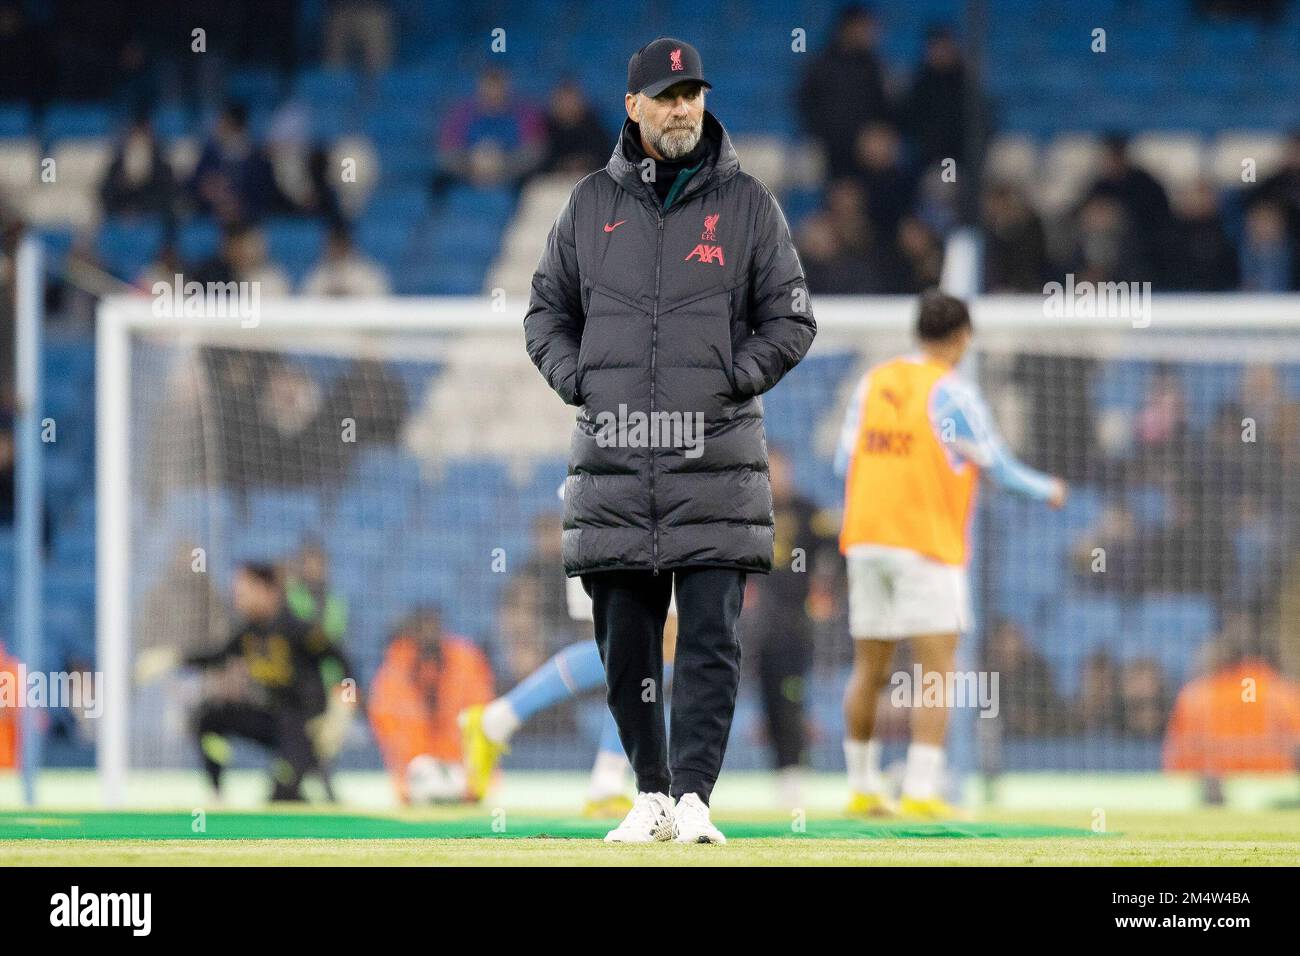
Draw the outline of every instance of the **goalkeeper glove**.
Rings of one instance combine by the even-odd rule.
[[[141,651],[137,656],[135,671],[136,683],[143,685],[151,683],[176,668],[180,662],[180,653],[173,647],[153,647]]]
[[[340,693],[331,693],[325,712],[307,722],[307,729],[319,759],[326,762],[333,760],[341,750],[356,708],[355,703],[347,699]]]

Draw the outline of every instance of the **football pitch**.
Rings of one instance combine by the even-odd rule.
[[[729,811],[715,798],[716,819],[730,840],[726,846],[610,846],[600,841],[611,822],[586,819],[556,798],[556,789],[518,783],[482,806],[415,809],[364,808],[227,806],[206,809],[173,793],[169,805],[122,812],[92,810],[64,805],[0,809],[0,864],[27,866],[255,866],[272,865],[335,866],[879,866],[902,865],[1001,866],[1032,865],[1073,866],[1279,866],[1300,864],[1300,810],[1278,800],[1269,806],[1195,807],[1179,801],[1176,790],[1152,791],[1153,782],[1125,789],[1112,783],[1090,793],[1082,783],[1074,788],[1074,805],[1052,810],[985,805],[968,820],[936,823],[889,820],[850,820],[832,810],[828,793],[816,788],[808,810],[788,814],[757,808],[744,786],[732,786]],[[566,799],[582,792],[576,778],[561,790]]]
[[[476,808],[413,821],[408,815],[361,815],[325,812],[212,813],[205,818],[206,834],[193,833],[190,814],[148,812],[131,814],[7,812],[0,816],[0,862],[29,866],[260,866],[264,865],[403,866],[415,865],[560,866],[639,866],[1136,865],[1295,865],[1300,859],[1294,811],[1255,812],[1205,811],[1167,815],[1144,813],[1116,814],[1113,830],[1102,833],[1061,825],[1061,814],[990,814],[975,822],[929,824],[812,819],[796,834],[787,818],[748,819],[718,818],[729,839],[727,846],[609,846],[599,840],[609,824],[572,817],[489,817]]]

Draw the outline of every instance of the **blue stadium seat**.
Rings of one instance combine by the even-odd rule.
[[[1124,620],[1122,604],[1118,598],[1107,596],[1069,596],[1056,601],[1041,632],[1030,632],[1030,639],[1051,664],[1059,687],[1068,694],[1077,693],[1084,663],[1092,653],[1104,650],[1114,655],[1122,636]]]
[[[314,107],[328,111],[339,112],[350,108],[361,94],[361,81],[358,74],[349,70],[325,67],[304,69],[299,73],[294,84],[294,95],[301,98]]]
[[[386,268],[392,276],[397,274],[404,253],[411,239],[412,229],[409,223],[377,221],[368,218],[361,221],[355,232],[355,242],[364,254],[374,259]]]
[[[1178,686],[1191,676],[1198,661],[1198,654],[1207,640],[1212,637],[1218,625],[1218,616],[1213,602],[1205,595],[1169,593],[1143,596],[1127,616],[1121,639],[1115,646],[1122,659],[1153,658],[1160,664],[1169,680]]]
[[[34,132],[32,113],[30,108],[24,104],[12,103],[2,103],[0,107],[0,138],[15,138],[26,137]]]
[[[213,220],[195,220],[185,224],[178,233],[177,248],[181,261],[190,269],[205,262],[217,254],[220,244],[220,230]]]
[[[164,227],[161,221],[153,218],[131,218],[127,219],[111,219],[105,222],[99,232],[97,253],[107,269],[120,279],[131,282],[155,257],[164,239]]]
[[[279,101],[281,89],[281,79],[277,71],[265,68],[242,68],[232,73],[227,80],[226,93],[231,99],[244,103],[265,103]]]
[[[499,228],[505,224],[513,210],[515,198],[511,190],[501,189],[478,189],[467,187],[457,187],[450,191],[446,202],[445,215],[458,224],[473,223],[490,223]]]
[[[387,186],[382,184],[369,198],[364,213],[364,219],[380,222],[412,223],[420,221],[428,214],[430,206],[430,194],[427,184],[399,185]]]
[[[269,257],[287,271],[294,285],[300,284],[309,272],[320,260],[325,245],[325,225],[318,220],[279,218],[266,221],[263,228],[267,243]]]
[[[244,528],[276,526],[299,536],[314,534],[322,524],[322,505],[319,497],[311,491],[300,488],[258,489],[249,491]]]
[[[61,103],[52,106],[46,111],[42,125],[43,133],[47,140],[53,141],[64,138],[73,138],[104,137],[109,135],[113,127],[113,116],[110,110],[104,106]]]
[[[170,141],[192,135],[195,129],[195,118],[186,107],[175,104],[164,104],[155,110],[151,117],[151,123],[156,137],[163,141]]]

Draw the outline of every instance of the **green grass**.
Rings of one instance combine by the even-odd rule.
[[[844,832],[845,826],[829,817],[809,820],[808,835],[782,838],[745,835],[773,832],[789,825],[789,818],[749,813],[744,819],[719,817],[719,823],[735,837],[725,846],[608,846],[593,838],[600,828],[551,818],[551,831],[581,833],[581,837],[527,836],[521,831],[545,829],[542,818],[518,818],[516,834],[447,838],[380,837],[367,839],[202,839],[191,836],[151,839],[24,839],[0,841],[0,861],[9,865],[75,866],[86,865],[253,866],[279,864],[361,866],[447,865],[566,866],[679,866],[702,865],[766,866],[1001,865],[1223,865],[1230,866],[1295,865],[1300,859],[1300,812],[1200,810],[1180,813],[1116,812],[1109,815],[1107,834],[1092,833],[1081,813],[989,812],[980,815],[985,826],[920,829],[865,827],[858,838],[817,838],[816,832]],[[361,818],[318,814],[322,825],[362,818],[382,828],[383,822],[416,825],[464,822],[473,811],[433,814],[401,814]],[[964,833],[1061,832],[1063,828],[1079,836],[981,837]],[[304,815],[297,813],[284,815],[285,824]]]
[[[792,835],[790,815],[772,811],[774,788],[769,774],[726,774],[714,796],[715,817],[732,839],[726,846],[606,846],[599,839],[608,825],[576,817],[587,779],[582,773],[508,772],[486,806],[474,808],[395,811],[389,782],[381,773],[340,774],[337,782],[346,808],[263,808],[266,782],[262,771],[232,771],[224,808],[213,808],[200,775],[188,770],[136,774],[127,797],[137,814],[89,812],[98,792],[93,772],[51,770],[42,775],[38,809],[23,809],[15,777],[0,773],[0,865],[312,866],[493,865],[525,866],[862,865],[1295,865],[1300,862],[1300,804],[1294,775],[1227,780],[1227,807],[1200,807],[1200,784],[1192,777],[1157,774],[1009,774],[988,788],[973,780],[966,794],[978,822],[958,825],[854,824],[837,816],[845,796],[842,774],[813,775],[806,784],[807,833]],[[206,809],[206,832],[192,833],[193,813]],[[494,833],[491,823],[495,811],[505,811],[506,833]],[[1092,832],[1104,814],[1104,833]]]

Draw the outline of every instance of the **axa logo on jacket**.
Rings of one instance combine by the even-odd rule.
[[[684,261],[695,259],[702,263],[715,263],[721,266],[725,266],[725,260],[723,248],[720,244],[716,244],[716,228],[721,213],[714,213],[705,216],[701,240],[686,257]]]

